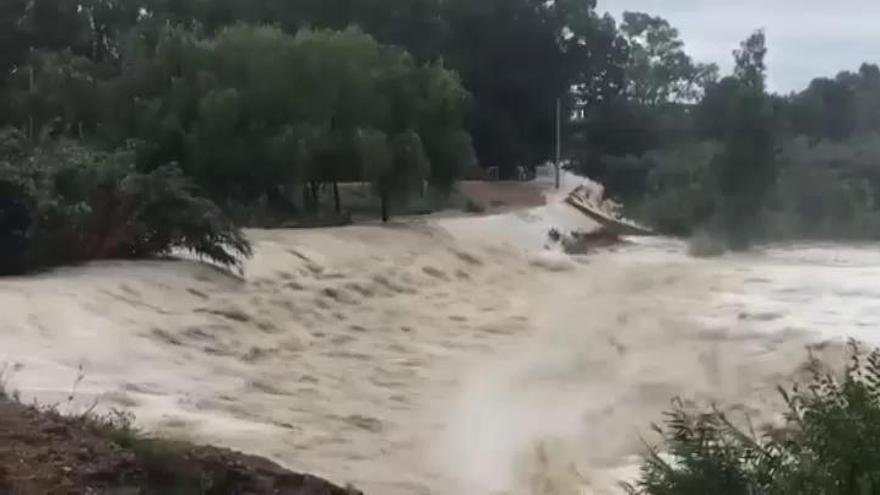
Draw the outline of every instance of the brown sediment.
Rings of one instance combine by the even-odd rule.
[[[94,417],[66,417],[55,411],[26,406],[6,398],[0,398],[0,493],[28,495],[46,494],[135,493],[141,494],[178,493],[268,494],[307,495],[350,495],[360,492],[339,487],[316,477],[291,472],[267,460],[224,449],[198,446],[180,442],[138,438],[122,426]]]

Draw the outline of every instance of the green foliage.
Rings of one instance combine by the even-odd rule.
[[[389,144],[387,135],[379,129],[360,129],[355,137],[355,146],[365,174],[373,184],[381,200],[382,220],[386,223],[390,217],[390,206],[391,196],[395,183],[394,171],[396,163],[396,158]]]
[[[575,87],[573,98],[592,104],[613,98],[623,92],[626,46],[611,17],[600,17],[595,11],[595,1],[572,0],[541,2],[530,0],[450,0],[442,3],[442,18],[449,26],[448,42],[442,55],[448,66],[460,74],[465,86],[474,96],[470,127],[479,160],[484,167],[499,167],[503,177],[514,177],[517,166],[532,166],[554,156],[556,99],[562,98],[566,107],[570,106],[569,89]]]
[[[734,51],[735,66],[734,71],[734,77],[747,87],[763,90],[765,86],[766,76],[766,68],[765,59],[768,51],[766,45],[766,36],[763,30],[758,30],[753,33],[745,40],[741,43],[740,48]]]
[[[776,179],[773,119],[772,110],[764,90],[765,66],[763,61],[767,51],[763,32],[759,31],[748,38],[735,53],[736,64],[734,80],[723,87],[726,91],[721,111],[713,116],[722,132],[721,138],[724,144],[724,151],[716,157],[715,165],[718,169],[719,191],[721,197],[720,224],[729,246],[734,249],[746,248],[751,243],[758,217],[767,195],[772,188]]]
[[[134,145],[140,170],[150,171],[170,161],[178,162],[185,173],[221,202],[254,202],[266,197],[271,207],[293,209],[292,191],[304,184],[312,190],[302,206],[306,209],[316,209],[317,189],[323,184],[363,180],[368,172],[359,167],[354,138],[360,128],[373,128],[408,141],[398,153],[392,173],[402,173],[400,180],[385,180],[396,195],[415,177],[430,178],[440,189],[447,188],[474,159],[470,142],[461,128],[468,96],[457,77],[437,62],[420,67],[410,55],[396,48],[384,46],[357,29],[341,31],[302,31],[292,36],[277,28],[233,25],[208,38],[174,27],[159,29],[154,38],[137,38],[123,57],[123,70],[118,75],[100,80],[78,68],[79,59],[63,58],[65,79],[48,77],[56,71],[39,69],[35,74],[36,89],[27,82],[17,83],[9,96],[20,116],[37,116],[36,127],[57,121],[58,132],[83,138],[83,131],[115,147]],[[114,105],[105,113],[94,113],[103,106]],[[85,88],[74,93],[80,78]]]
[[[880,131],[880,68],[869,64],[831,78],[818,78],[802,92],[785,96],[766,94],[765,81],[767,45],[763,32],[755,32],[735,53],[734,74],[719,80],[716,66],[692,60],[677,29],[661,17],[629,11],[619,21],[598,14],[595,0],[392,0],[302,1],[250,0],[84,0],[73,4],[60,0],[10,0],[0,5],[0,126],[17,126],[32,145],[58,137],[77,139],[106,150],[133,149],[138,172],[149,174],[172,161],[219,205],[255,212],[262,225],[303,213],[322,217],[326,191],[333,190],[334,216],[345,217],[344,183],[372,182],[387,208],[409,203],[417,192],[449,193],[461,175],[481,176],[476,167],[500,166],[503,176],[555,157],[555,106],[561,98],[563,117],[573,110],[581,116],[563,127],[563,151],[576,170],[606,184],[609,195],[639,207],[660,230],[688,236],[695,228],[710,230],[738,248],[758,237],[877,237],[875,151],[863,143]],[[359,132],[383,132],[392,163],[382,172],[363,158]],[[858,150],[846,153],[826,141]],[[714,147],[708,163],[701,148]]]
[[[854,90],[840,81],[822,78],[813,80],[808,88],[794,99],[789,110],[792,128],[794,132],[817,139],[843,140],[851,136],[855,130],[857,123],[856,99]]]
[[[668,413],[664,428],[656,427],[665,439],[663,450],[654,449],[644,461],[640,481],[627,489],[633,494],[653,495],[728,494],[734,495],[775,494],[835,495],[880,493],[880,354],[878,350],[864,356],[853,344],[853,358],[841,380],[816,370],[810,383],[787,391],[779,389],[788,406],[783,425],[767,429],[762,435],[740,428],[723,412],[715,408],[706,413],[695,412],[679,402],[674,410]]]
[[[766,214],[773,226],[778,226],[781,236],[822,239],[880,239],[880,212],[875,198],[880,191],[880,171],[876,166],[876,157],[880,155],[880,135],[862,135],[842,142],[832,141],[813,142],[806,138],[795,138],[783,144],[779,154],[780,169],[778,185]]]
[[[806,137],[791,138],[781,142],[776,154],[777,176],[762,206],[754,215],[754,234],[764,240],[823,239],[871,240],[880,238],[880,207],[876,200],[880,191],[880,171],[876,166],[876,157],[880,155],[880,138],[876,135],[861,135],[842,141],[814,141]],[[647,154],[645,161],[650,169],[648,180],[648,192],[635,209],[636,215],[663,233],[688,237],[695,229],[709,230],[717,236],[723,232],[718,224],[718,213],[722,207],[722,197],[717,191],[719,167],[712,165],[721,148],[710,141]]]
[[[251,249],[243,234],[226,219],[218,207],[198,194],[197,190],[174,165],[163,166],[149,172],[137,172],[129,153],[96,151],[79,145],[62,142],[31,150],[23,150],[9,161],[0,162],[0,190],[3,196],[27,207],[31,221],[17,271],[61,264],[108,258],[137,258],[168,255],[178,249],[185,250],[229,268],[241,268],[242,260],[250,255]]]
[[[726,239],[727,246],[734,249],[747,248],[758,233],[760,217],[769,197],[776,187],[777,171],[775,143],[775,117],[771,99],[764,92],[764,59],[766,52],[763,33],[757,32],[745,41],[735,53],[737,64],[735,75],[709,85],[703,98],[696,109],[696,121],[704,137],[720,143],[720,147],[712,145],[698,145],[684,141],[669,151],[648,154],[658,158],[649,177],[649,198],[646,202],[647,220],[661,231],[676,234],[689,234],[696,226],[709,229]]]
[[[620,32],[627,48],[625,63],[625,91],[614,96],[591,102],[583,108],[584,117],[569,125],[570,136],[566,148],[577,170],[590,177],[603,183],[611,195],[631,203],[646,195],[651,162],[645,155],[651,151],[671,148],[679,145],[688,146],[694,130],[689,106],[698,101],[717,78],[717,65],[695,63],[684,50],[684,43],[679,37],[678,31],[662,18],[636,12],[624,12]]]
[[[650,171],[648,177],[647,193],[636,208],[636,215],[660,232],[680,236],[690,236],[696,228],[710,228],[718,208],[718,202],[715,186],[717,182],[715,175],[716,171],[712,166],[713,161],[720,150],[720,144],[708,141],[700,143],[695,143],[649,153]]]
[[[725,124],[724,151],[716,158],[715,165],[718,169],[719,189],[722,198],[721,211],[721,223],[730,247],[734,249],[748,247],[752,239],[759,214],[769,191],[773,188],[776,177],[773,131],[766,97],[763,93],[745,85],[735,94],[733,103],[735,110],[728,116],[730,120]]]
[[[684,43],[679,37],[679,32],[664,19],[637,12],[624,12],[621,28],[629,45],[630,53],[627,69],[628,95],[631,101],[648,106],[656,106],[674,101],[683,102],[691,102],[699,99],[704,88],[717,78],[718,69],[717,65],[695,64],[684,51]]]

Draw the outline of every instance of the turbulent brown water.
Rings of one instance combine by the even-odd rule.
[[[809,344],[851,336],[871,341],[880,313],[876,283],[880,270],[875,247],[800,246],[703,261],[686,258],[683,245],[659,239],[577,259],[541,250],[549,226],[572,227],[583,220],[556,204],[529,212],[484,218],[433,220],[390,227],[364,227],[298,232],[251,232],[258,251],[245,279],[236,279],[206,266],[188,262],[104,263],[32,277],[0,281],[0,362],[7,362],[9,384],[28,397],[74,409],[91,406],[131,409],[149,431],[242,449],[374,494],[471,494],[558,495],[618,492],[617,481],[632,478],[651,424],[676,396],[701,402],[718,402],[762,420],[773,420],[780,408],[774,389],[802,372]],[[834,355],[839,346],[817,346],[813,352]]]

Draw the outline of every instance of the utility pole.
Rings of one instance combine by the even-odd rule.
[[[561,115],[561,99],[557,97],[556,104],[556,154],[555,165],[556,171],[555,186],[558,191],[561,187]]]

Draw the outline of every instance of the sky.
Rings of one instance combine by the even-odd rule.
[[[623,11],[640,11],[663,17],[679,30],[687,51],[697,62],[715,62],[722,68],[722,75],[730,73],[733,64],[731,52],[753,31],[762,27],[767,34],[768,52],[768,83],[771,90],[781,93],[802,90],[814,77],[832,77],[842,70],[857,70],[863,62],[880,63],[880,0],[599,0],[598,11],[610,13],[619,20]]]

